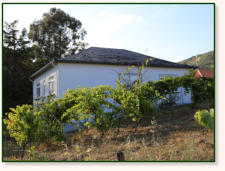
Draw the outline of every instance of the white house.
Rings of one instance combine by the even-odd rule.
[[[180,64],[163,60],[127,50],[107,48],[92,47],[71,56],[56,60],[46,65],[33,74],[31,78],[33,81],[33,100],[37,99],[38,96],[43,97],[49,95],[49,93],[54,93],[57,98],[61,98],[63,93],[68,89],[74,89],[78,87],[78,86],[82,87],[87,86],[91,87],[99,85],[110,85],[114,87],[116,86],[116,79],[119,78],[119,74],[132,65],[137,66],[134,68],[126,75],[131,77],[131,79],[135,78],[136,74],[135,70],[148,59],[152,59],[144,70],[142,79],[146,82],[150,80],[156,81],[167,75],[176,76],[182,76],[189,71],[193,67],[185,64]],[[182,88],[179,88],[177,95],[177,104],[184,104],[191,103],[191,93],[185,95]]]

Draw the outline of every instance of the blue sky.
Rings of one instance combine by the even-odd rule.
[[[72,4],[62,5],[37,5],[12,4],[8,5],[4,5],[4,21],[10,22],[14,20],[19,20],[18,28],[21,29],[24,27],[29,29],[29,24],[33,22],[36,19],[40,19],[43,13],[48,11],[51,7],[60,8],[70,15],[81,21],[85,30],[87,31],[87,35],[85,39],[89,46],[120,48],[130,50],[167,60],[177,62],[192,56],[210,51],[214,49],[214,6],[210,4],[204,4],[182,5],[178,4],[168,5],[145,4],[111,5],[89,5],[85,4],[81,5]]]

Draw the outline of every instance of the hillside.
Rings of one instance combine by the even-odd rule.
[[[196,64],[202,69],[214,70],[214,51],[212,51],[202,54],[200,54],[196,56],[193,56],[185,60],[178,62],[181,64],[187,64],[196,66]]]

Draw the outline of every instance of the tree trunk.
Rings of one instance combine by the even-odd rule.
[[[118,128],[117,129],[116,136],[119,134],[121,123],[120,121],[122,120],[119,118]]]
[[[25,152],[25,150],[27,143],[26,141],[23,145],[22,150],[21,161],[23,159]]]

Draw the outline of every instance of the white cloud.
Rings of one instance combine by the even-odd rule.
[[[137,22],[140,23],[144,23],[144,24],[148,22],[144,19],[144,18],[140,16],[140,17],[137,18]]]
[[[30,4],[22,5],[12,4],[8,5],[4,5],[4,21],[9,22],[13,22],[13,21],[19,19],[18,28],[20,30],[25,27],[25,28],[29,29],[29,25],[36,19],[40,19],[42,17],[43,13],[48,12],[50,8],[54,7],[54,5],[28,5]]]
[[[144,18],[135,14],[121,14],[115,13],[109,10],[104,10],[99,12],[100,21],[93,27],[88,30],[87,39],[86,39],[89,43],[90,46],[101,46],[108,47],[121,48],[126,43],[122,36],[118,37],[118,31],[122,30],[125,27],[132,24],[139,23],[143,23],[145,22]]]
[[[117,14],[107,10],[103,10],[105,11],[101,11],[100,14],[102,18],[102,23],[99,25],[103,27],[103,28],[107,28],[108,31],[115,31],[129,24],[130,24],[136,20],[137,20],[137,18],[135,14]]]

